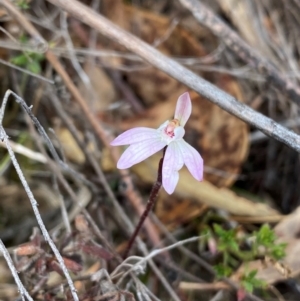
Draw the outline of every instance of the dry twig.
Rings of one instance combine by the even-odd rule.
[[[218,88],[171,59],[167,57],[149,45],[114,24],[88,7],[77,1],[71,0],[46,0],[49,2],[63,9],[73,16],[77,18],[82,22],[97,30],[102,34],[124,46],[129,50],[137,54],[149,63],[168,74],[205,97],[212,102],[232,114],[251,125],[259,129],[267,135],[276,139],[284,143],[296,151],[300,152],[300,136],[278,124],[271,119],[266,117],[247,106],[239,102],[233,97]]]
[[[15,281],[17,285],[23,301],[25,300],[24,296],[25,297],[30,301],[34,301],[33,300],[23,285],[18,275],[18,273],[11,258],[9,253],[5,247],[1,239],[0,241],[0,250],[2,253],[10,269]]]
[[[22,106],[26,105],[23,99],[11,91],[9,89],[5,94],[1,107],[0,116],[0,136],[1,140],[5,142],[8,151],[13,164],[21,182],[31,203],[36,219],[39,225],[43,235],[46,241],[47,241],[56,257],[67,280],[74,300],[79,301],[77,293],[72,280],[68,271],[66,267],[63,259],[59,251],[54,243],[51,238],[45,226],[38,209],[38,204],[28,184],[18,163],[14,153],[9,143],[8,137],[2,125],[4,114],[5,109],[9,96],[13,95],[17,101],[17,102],[22,103]]]
[[[295,83],[283,76],[279,70],[270,62],[249,45],[224,22],[212,11],[200,1],[196,0],[179,0],[181,4],[190,10],[198,22],[199,22],[213,32],[218,37],[240,58],[254,68],[261,74],[265,76],[273,83],[272,87],[279,91],[284,91],[296,104],[300,105],[300,88]]]

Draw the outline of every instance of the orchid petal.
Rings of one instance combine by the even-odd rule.
[[[188,92],[187,92],[179,96],[176,107],[175,114],[174,118],[178,120],[181,126],[184,127],[191,114],[192,108],[191,100]]]
[[[134,165],[146,159],[166,146],[166,142],[162,141],[159,137],[156,137],[156,139],[151,139],[145,140],[141,142],[135,143],[129,146],[122,155],[119,160],[116,166],[120,169],[124,169],[129,168]]]
[[[174,191],[179,179],[179,175],[178,171],[182,168],[184,163],[180,149],[176,141],[174,141],[168,145],[164,158],[162,172],[162,178],[163,186],[166,191],[168,194],[172,194]]]
[[[174,131],[174,140],[178,140],[182,138],[183,138],[183,137],[185,133],[185,131],[183,127],[181,126],[179,126],[175,128]]]
[[[138,127],[126,131],[114,139],[110,144],[114,146],[123,145],[127,145],[147,140],[152,139],[152,140],[157,139],[158,135],[157,129],[153,129],[144,127]]]
[[[182,139],[176,143],[178,144],[185,164],[192,175],[196,180],[201,181],[203,180],[203,160],[198,151]]]

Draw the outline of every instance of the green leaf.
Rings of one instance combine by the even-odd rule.
[[[214,268],[214,269],[216,273],[217,278],[229,277],[232,273],[232,269],[228,266],[226,266],[220,263],[220,264],[215,265]]]
[[[248,277],[248,278],[252,279],[256,276],[257,272],[257,270],[253,270],[249,272]]]
[[[252,270],[246,274],[243,275],[241,279],[241,284],[246,291],[252,293],[255,288],[262,288],[266,287],[266,282],[260,279],[256,278],[257,272],[257,270]]]
[[[223,236],[225,234],[225,230],[223,230],[223,229],[220,225],[216,224],[213,224],[213,228],[215,232],[218,236]]]
[[[251,293],[253,292],[253,288],[254,288],[252,284],[252,283],[246,281],[242,281],[242,283],[241,283],[244,288],[247,292]]]
[[[28,70],[32,72],[32,73],[39,74],[41,72],[41,68],[39,62],[35,61],[30,62],[27,66]]]
[[[268,224],[264,224],[256,234],[256,239],[258,244],[261,245],[268,247],[272,246],[274,243],[276,239],[276,236],[274,232],[270,227]]]
[[[17,5],[19,8],[24,10],[29,9],[29,3],[28,5],[27,0],[21,0],[17,2]]]
[[[269,256],[270,256],[277,260],[283,259],[286,255],[285,249],[286,249],[287,244],[285,243],[280,243],[282,244],[275,245],[270,248],[270,252]]]
[[[18,66],[22,66],[23,67],[27,64],[28,60],[28,57],[26,55],[22,54],[19,55],[11,59],[10,61],[14,64]]]

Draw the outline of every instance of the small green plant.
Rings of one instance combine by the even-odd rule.
[[[262,255],[267,256],[275,260],[279,260],[285,257],[285,249],[287,244],[283,243],[276,243],[276,238],[277,238],[274,232],[267,223],[260,228],[258,232],[254,232],[253,235],[254,238],[254,242],[252,247],[255,252],[257,256],[260,252],[261,254],[260,248],[264,246],[265,249]]]
[[[28,0],[20,0],[16,3],[17,5],[20,9],[25,10],[29,9],[29,7]]]
[[[258,270],[252,270],[248,273],[245,273],[242,277],[240,281],[241,281],[241,285],[247,292],[252,293],[255,288],[264,288],[267,286],[266,282],[257,278],[256,279],[257,271]]]
[[[220,263],[214,266],[215,273],[216,271],[217,278],[229,277],[232,273],[233,272],[232,268],[227,265],[223,264],[224,263]]]
[[[221,251],[239,251],[239,246],[238,242],[236,238],[236,233],[235,229],[225,230],[219,225],[218,224],[214,224],[213,228],[219,239],[218,242],[218,250]]]
[[[222,262],[214,266],[215,271],[218,278],[227,277],[231,276],[234,271],[241,265],[259,258],[269,258],[275,261],[277,261],[285,257],[285,252],[286,244],[276,242],[277,237],[274,231],[267,224],[262,226],[259,230],[249,234],[250,235],[245,234],[239,237],[237,229],[224,230],[219,224],[213,224],[213,231],[209,229],[205,228],[205,232],[209,234],[211,238],[213,235],[217,242],[217,249],[222,255]],[[251,293],[256,288],[262,288],[266,287],[266,283],[263,281],[257,278],[257,270],[253,270],[244,273],[240,278],[241,285],[244,290]],[[248,246],[250,241],[252,242],[249,249]]]
[[[41,61],[45,60],[44,59],[44,55],[39,53],[25,52],[21,54],[16,56],[11,59],[11,62],[16,65],[24,68],[27,69],[33,73],[38,74],[41,72]]]

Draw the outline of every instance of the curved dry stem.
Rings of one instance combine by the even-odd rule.
[[[12,91],[8,90],[5,94],[1,108],[0,113],[0,137],[2,141],[4,141],[10,157],[20,180],[28,197],[30,201],[37,221],[44,237],[50,246],[58,261],[67,280],[74,300],[79,301],[79,299],[77,295],[76,290],[70,275],[65,265],[62,257],[56,246],[52,240],[45,226],[38,209],[38,204],[26,180],[18,162],[16,158],[13,150],[9,143],[8,137],[2,125],[4,114],[5,109],[9,96],[12,94],[17,97],[17,101],[19,102],[23,101],[24,103],[22,106],[25,104],[26,108],[30,110],[25,103],[21,98],[16,95]]]
[[[1,239],[0,240],[0,250],[2,253],[7,263],[15,281],[21,294],[22,300],[25,300],[24,296],[25,297],[30,301],[33,301],[32,297],[29,294],[23,285],[20,279],[17,271],[11,258],[9,253],[6,248]]]

